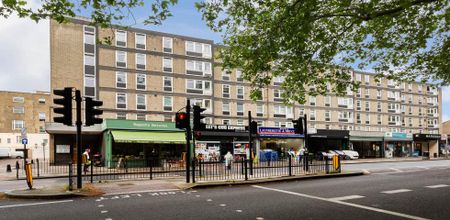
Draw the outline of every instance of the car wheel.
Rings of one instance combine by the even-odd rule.
[[[16,159],[22,159],[22,157],[21,156],[17,156]]]

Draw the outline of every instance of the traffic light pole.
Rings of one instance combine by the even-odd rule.
[[[309,145],[308,137],[307,126],[308,128],[307,123],[307,116],[305,113],[304,118],[304,135],[305,143],[305,147],[308,151],[308,143]],[[301,123],[303,122],[298,122]]]
[[[81,128],[82,124],[81,117],[81,105],[82,99],[80,90],[76,90],[75,92],[76,110],[76,135],[77,155],[77,188],[80,189],[82,188],[82,176],[81,178],[82,170],[82,164],[81,166],[82,159],[81,138]]]
[[[190,101],[188,98],[186,108],[186,113],[187,121],[189,122],[187,127],[186,130],[186,146],[187,144],[186,151],[186,183],[190,183],[190,164],[191,156],[190,143],[191,131],[190,114],[191,110]]]
[[[253,146],[252,142],[253,137],[252,136],[252,131],[251,126],[252,120],[251,111],[248,111],[248,120],[249,140],[249,146],[250,162],[249,166],[250,170],[250,175],[253,175],[253,169],[252,146]]]

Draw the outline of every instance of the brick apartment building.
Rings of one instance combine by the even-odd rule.
[[[273,83],[263,90],[262,100],[253,101],[249,98],[250,84],[242,80],[240,70],[222,70],[219,61],[214,59],[217,46],[210,40],[133,28],[121,29],[102,29],[90,26],[87,19],[77,18],[66,24],[50,23],[51,61],[51,88],[75,87],[81,90],[84,96],[96,98],[103,101],[103,118],[108,119],[166,122],[172,122],[175,112],[184,107],[187,99],[206,108],[206,124],[242,126],[247,125],[247,112],[250,111],[260,127],[292,128],[292,120],[306,114],[314,134],[311,134],[312,143],[323,143],[324,139],[330,142],[322,147],[354,148],[369,157],[382,157],[389,151],[394,156],[413,156],[416,150],[421,156],[423,152],[438,152],[438,145],[435,140],[413,135],[414,134],[440,134],[442,91],[425,84],[413,83],[399,83],[386,79],[376,82],[374,74],[356,71],[351,72],[353,79],[361,82],[361,88],[356,92],[348,91],[346,96],[341,97],[331,94],[327,96],[309,97],[306,103],[286,106],[282,102],[280,85],[283,81],[282,77],[275,78]],[[62,133],[55,124],[49,123],[46,130],[53,134]],[[258,142],[258,147],[279,146],[273,138],[266,143]],[[100,44],[95,39],[103,39],[107,37],[113,39],[112,45]],[[99,135],[106,130],[100,128],[91,130],[92,135]],[[51,145],[55,140],[51,136]],[[102,147],[106,139],[103,137]],[[302,145],[296,142],[292,145]]]

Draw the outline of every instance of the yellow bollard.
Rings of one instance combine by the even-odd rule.
[[[26,176],[27,186],[28,184],[29,189],[32,189],[33,184],[32,171],[32,165],[31,163],[27,163],[25,166]]]

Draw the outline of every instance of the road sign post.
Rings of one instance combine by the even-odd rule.
[[[22,143],[24,147],[23,151],[24,157],[23,156],[24,162],[24,167],[25,169],[27,154],[26,146],[28,143],[27,135],[26,131],[26,128],[21,128],[21,135]]]

